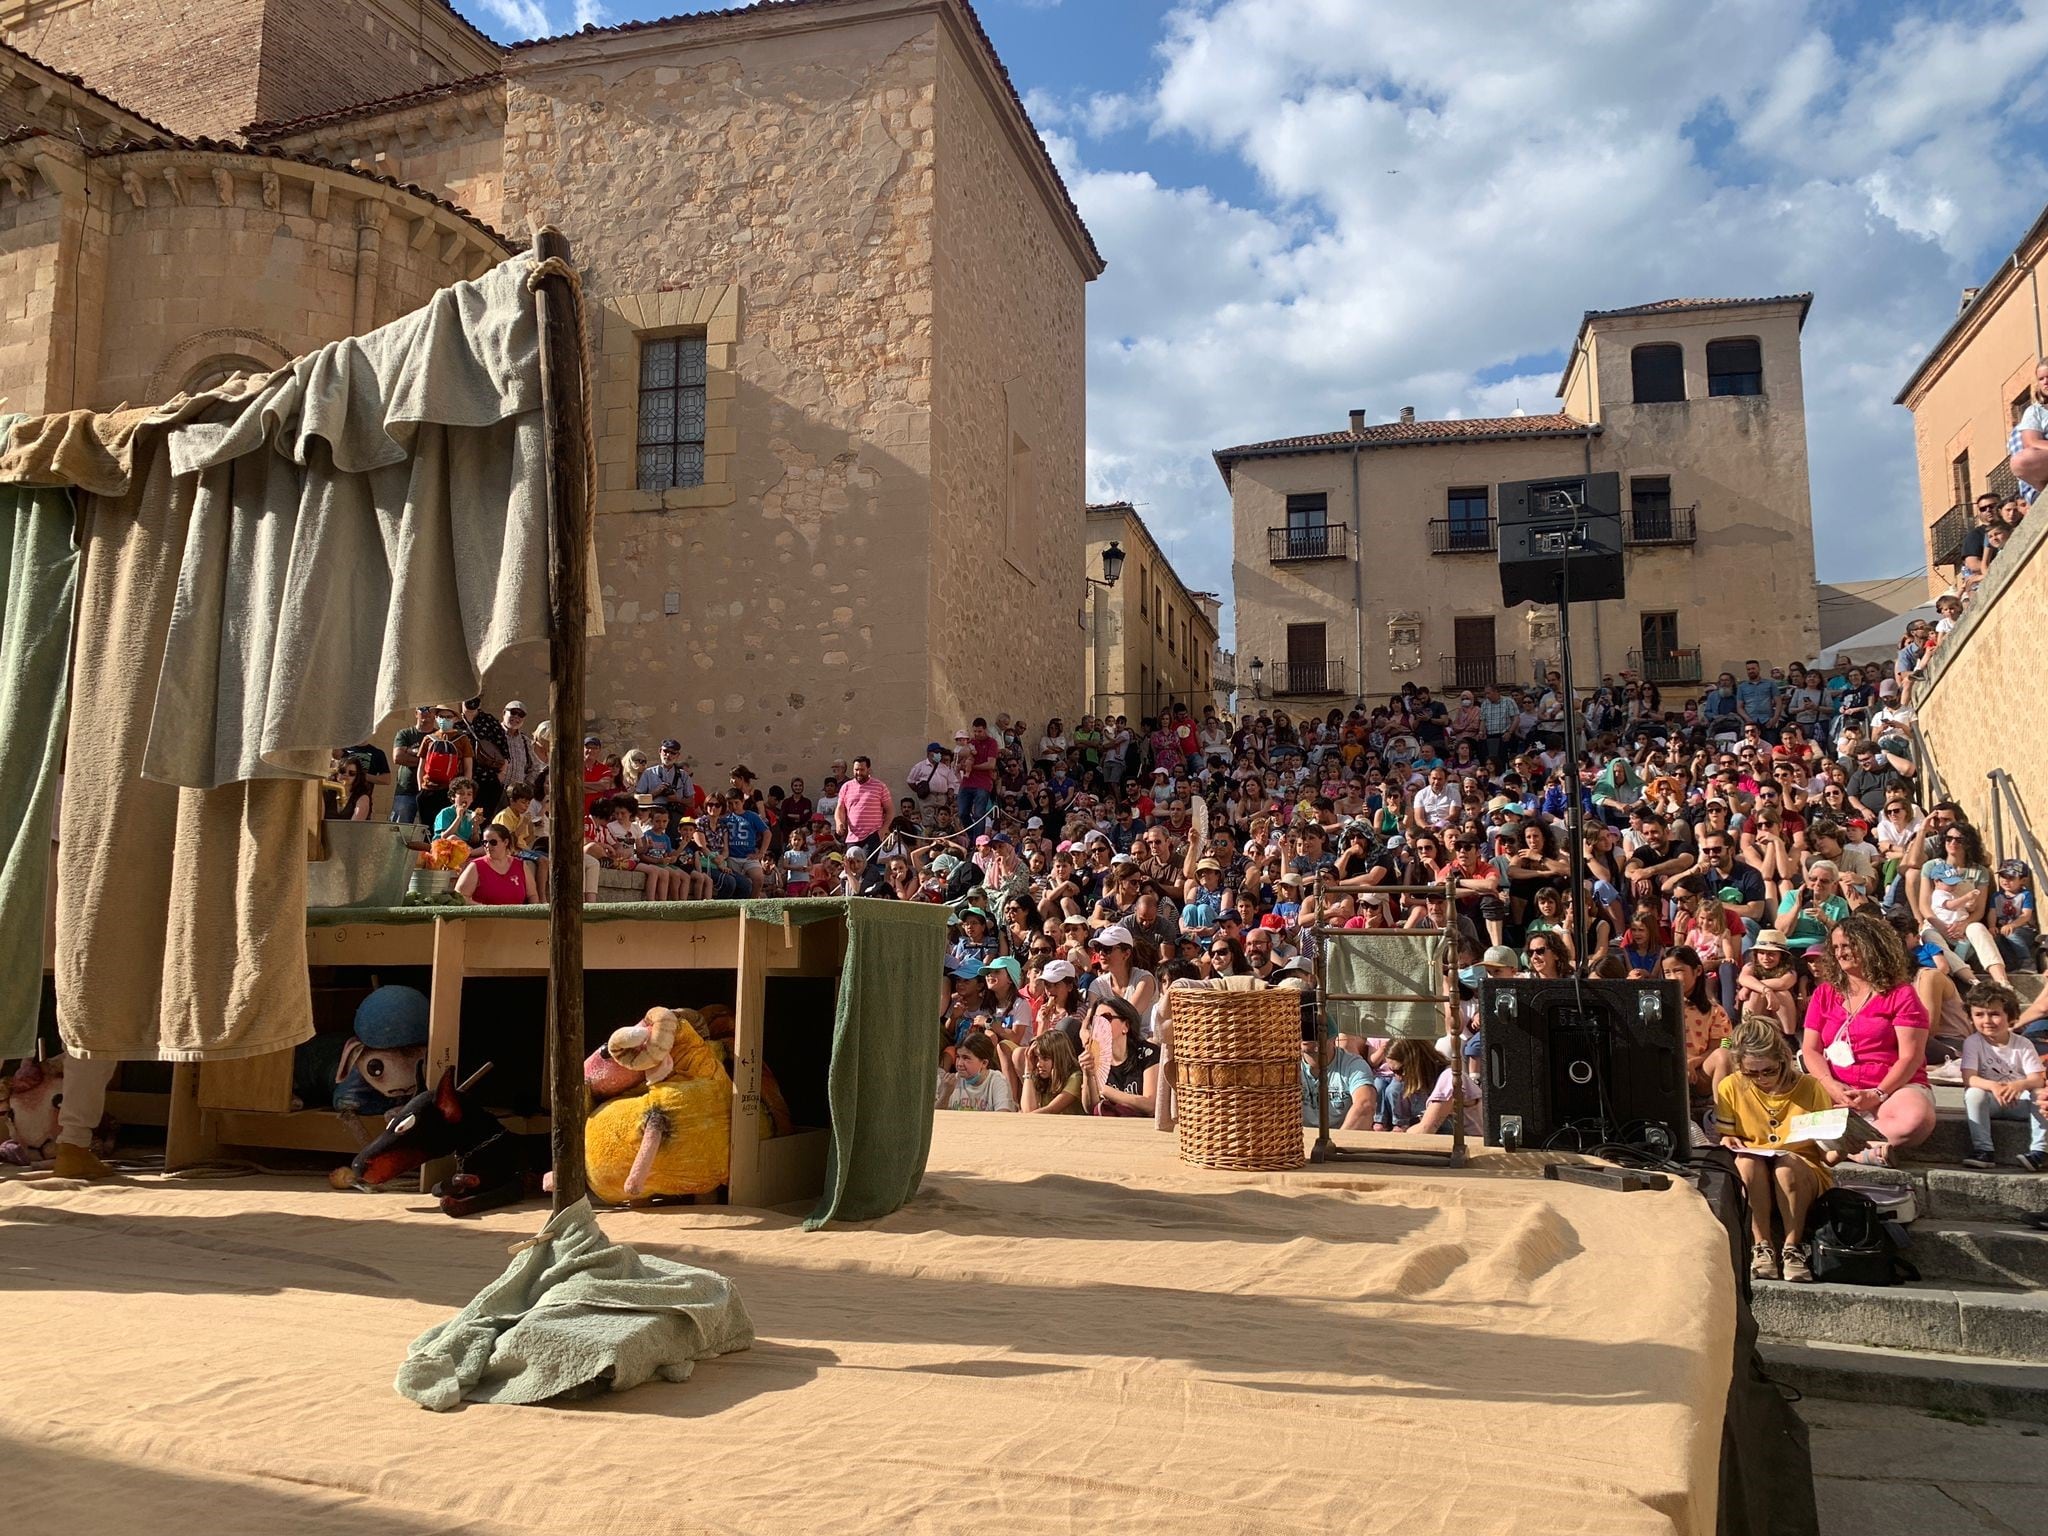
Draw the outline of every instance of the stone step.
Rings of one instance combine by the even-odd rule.
[[[1906,1185],[1914,1188],[1919,1217],[1946,1220],[2012,1222],[2032,1214],[2048,1212],[2048,1176],[2019,1171],[1980,1171],[1915,1164],[1892,1168],[1845,1164],[1836,1169],[1836,1180],[1844,1186],[1871,1185]]]
[[[1999,1222],[1953,1221],[1931,1218],[1910,1225],[1907,1255],[1921,1272],[1924,1280],[1976,1288],[2048,1288],[2048,1232]]]
[[[1920,1410],[2048,1424],[2048,1366],[2000,1363],[1954,1354],[1908,1353],[1841,1344],[1818,1344],[1766,1339],[1758,1347],[1768,1373],[1779,1382],[1815,1398],[1898,1405]]]
[[[1935,1130],[1927,1141],[1905,1152],[1902,1159],[1909,1164],[1959,1165],[1971,1150],[1968,1122],[1960,1110],[1942,1109],[1938,1114]],[[1998,1119],[1992,1122],[1994,1154],[2000,1168],[2012,1168],[2018,1155],[2029,1149],[2031,1128],[2029,1122]]]
[[[1928,1283],[1883,1287],[1756,1281],[1751,1305],[1761,1333],[1771,1338],[1799,1342],[1861,1345],[1881,1349],[1960,1355],[2008,1363],[2048,1363],[2048,1294],[2025,1290],[1951,1289]]]

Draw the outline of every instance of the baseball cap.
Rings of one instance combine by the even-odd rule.
[[[661,749],[669,751],[681,751],[681,743],[677,740],[672,738],[663,740],[660,744]]]
[[[1007,971],[1013,982],[1021,985],[1022,977],[1020,962],[1013,956],[1000,956],[981,966],[983,974],[996,970]]]
[[[1092,947],[1105,948],[1121,946],[1134,947],[1134,939],[1128,928],[1120,924],[1111,924],[1092,935],[1089,942]]]
[[[967,741],[972,739],[969,731],[962,729],[956,731],[953,736],[954,741]]]
[[[927,744],[926,753],[937,752],[942,752],[945,750],[942,743],[934,741]]]
[[[587,734],[583,740],[583,744],[587,746],[594,745],[602,745],[602,738],[595,734]]]
[[[523,714],[527,712],[527,707],[522,701],[515,699],[506,702],[503,708],[505,713],[517,712]]]
[[[2025,878],[2029,873],[2028,866],[2020,859],[2014,858],[2005,860],[1999,864],[1997,873],[2002,877],[2009,878]]]
[[[946,973],[960,979],[974,979],[980,976],[984,968],[978,961],[969,959],[947,964]]]
[[[1111,862],[1112,867],[1118,866],[1133,865],[1137,862],[1131,854],[1125,853],[1117,853],[1112,857]]]
[[[1042,818],[1034,816],[1028,819],[1025,825],[1027,830],[1041,830],[1044,824]]]
[[[1266,914],[1260,918],[1258,926],[1269,931],[1276,931],[1284,928],[1285,924],[1283,919],[1276,914]]]
[[[1494,945],[1485,950],[1481,960],[1481,966],[1489,969],[1500,968],[1512,971],[1520,969],[1520,961],[1514,950],[1504,945]]]
[[[1075,968],[1069,961],[1062,959],[1054,959],[1044,965],[1040,974],[1046,981],[1075,980],[1078,974]]]

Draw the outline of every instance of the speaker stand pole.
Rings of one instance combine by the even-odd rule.
[[[1576,719],[1574,674],[1570,632],[1571,601],[1569,579],[1571,561],[1569,555],[1561,561],[1558,571],[1560,666],[1563,700],[1566,805],[1571,877],[1571,929],[1574,969],[1583,975],[1587,928],[1584,850],[1584,800],[1579,781],[1579,746]]]

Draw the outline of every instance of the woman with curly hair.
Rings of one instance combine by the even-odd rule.
[[[1909,959],[1897,932],[1881,917],[1856,911],[1843,919],[1810,957],[1822,979],[1808,1004],[1801,1041],[1805,1068],[1823,1085],[1833,1105],[1851,1107],[1876,1124],[1885,1141],[1857,1155],[1857,1161],[1890,1164],[1893,1152],[1924,1142],[1935,1128],[1936,1108],[1925,1065],[1929,1018],[1912,984]]]

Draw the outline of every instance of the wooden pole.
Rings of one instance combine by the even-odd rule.
[[[572,279],[560,273],[539,277],[535,295],[540,348],[545,477],[550,516],[550,712],[555,740],[550,775],[551,871],[548,1002],[548,1049],[554,1213],[560,1213],[586,1196],[584,1048],[582,805],[578,746],[584,733],[590,486],[581,305]],[[571,246],[560,232],[546,225],[535,232],[535,254],[544,261],[570,262]]]

